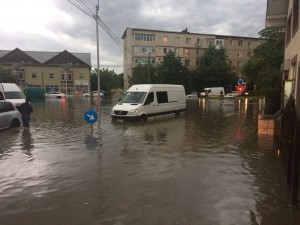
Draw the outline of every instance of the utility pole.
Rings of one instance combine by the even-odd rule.
[[[148,55],[148,84],[150,84],[150,56],[151,52],[149,52]]]
[[[101,92],[100,87],[100,80],[99,63],[99,37],[98,24],[99,18],[98,14],[99,8],[99,0],[98,0],[98,4],[96,6],[96,13],[95,17],[96,23],[96,30],[97,46],[97,73],[98,89],[98,113],[100,113],[100,105],[101,101],[100,92]]]

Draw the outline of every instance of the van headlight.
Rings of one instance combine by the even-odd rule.
[[[128,111],[128,115],[135,115],[137,111],[137,109],[132,110]]]

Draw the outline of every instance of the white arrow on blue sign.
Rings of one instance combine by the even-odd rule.
[[[86,122],[91,124],[96,122],[98,119],[98,115],[96,111],[92,110],[88,110],[84,115],[84,117],[86,121]]]
[[[238,85],[243,85],[244,83],[243,79],[239,79],[238,81]]]

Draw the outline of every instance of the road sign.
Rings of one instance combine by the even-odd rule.
[[[239,79],[238,82],[239,87],[240,86],[244,84],[244,83],[243,79]]]
[[[96,122],[98,119],[98,115],[96,111],[92,110],[88,110],[84,115],[84,117],[86,121],[86,122],[91,124]]]
[[[237,85],[235,86],[237,91],[238,91],[241,96],[246,87],[246,85],[241,85],[243,86],[239,85]]]

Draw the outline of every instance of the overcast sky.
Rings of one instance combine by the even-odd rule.
[[[136,28],[153,29],[179,32],[186,28],[195,33],[258,37],[258,32],[265,27],[265,20],[267,0],[105,0],[100,0],[99,17],[121,43],[123,33],[127,27]],[[0,0],[0,50],[12,50],[16,48],[26,51],[46,51],[59,52],[65,50],[78,53],[91,53],[93,67],[97,67],[96,25],[94,20],[74,6],[67,0]],[[99,26],[100,48],[100,67],[113,70],[117,73],[121,73],[123,65],[123,51],[103,29]],[[93,12],[89,14],[95,14],[95,10],[98,0],[69,0],[73,2],[83,3]]]

